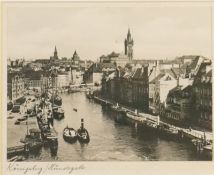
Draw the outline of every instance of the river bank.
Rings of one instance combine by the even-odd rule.
[[[160,135],[164,136],[165,137],[175,139],[179,139],[185,141],[187,141],[192,144],[193,148],[195,149],[198,154],[200,154],[204,155],[208,157],[208,159],[212,159],[212,150],[213,136],[211,132],[207,132],[193,129],[189,129],[178,127],[162,121],[160,120],[159,116],[155,116],[153,115],[140,112],[138,112],[134,109],[117,103],[111,100],[106,99],[100,96],[94,96],[94,101],[99,102],[108,107],[112,110],[117,112],[117,114],[114,118],[119,122],[124,122],[124,120],[134,125],[135,128],[141,127],[145,129],[149,129],[152,133],[153,131]]]

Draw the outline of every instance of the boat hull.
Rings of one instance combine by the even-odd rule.
[[[90,139],[88,131],[85,129],[83,131],[79,130],[77,132],[78,137],[78,141],[81,143],[89,143],[90,141]]]
[[[13,104],[14,103],[11,102],[7,103],[7,109],[8,111],[12,109],[13,108]]]
[[[55,119],[60,120],[64,118],[64,112],[53,112],[53,116]]]

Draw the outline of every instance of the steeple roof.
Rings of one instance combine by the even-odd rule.
[[[127,38],[131,38],[130,28],[128,28]]]
[[[72,58],[74,61],[79,61],[80,59],[76,51],[75,49],[75,51]]]
[[[57,52],[57,49],[55,45],[55,51],[53,52]]]

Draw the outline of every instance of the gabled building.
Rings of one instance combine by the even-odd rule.
[[[165,110],[162,116],[162,117],[171,123],[178,125],[186,126],[190,126],[192,123],[192,117],[191,115],[194,109],[192,108],[194,108],[192,104],[192,85],[184,86],[179,86],[180,85],[177,86],[171,90],[169,92],[167,96]]]
[[[177,86],[178,80],[177,82],[177,77],[172,70],[163,70],[165,71],[161,71],[161,73],[157,75],[154,79],[149,82],[149,104],[151,113],[160,114],[164,109],[167,96],[170,90]]]
[[[148,65],[144,65],[143,67],[132,70],[125,69],[121,69],[117,68],[116,72],[109,75],[108,75],[102,79],[102,93],[106,98],[110,98],[117,102],[140,110],[146,112],[148,112],[149,106],[148,100],[149,96],[148,71]]]
[[[195,108],[195,109],[192,115],[199,126],[201,126],[211,130],[212,128],[212,64],[210,63],[202,63],[197,74],[196,73],[195,79],[193,85],[193,98],[195,103],[193,103]]]

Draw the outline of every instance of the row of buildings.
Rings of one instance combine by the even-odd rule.
[[[211,130],[212,124],[212,65],[211,60],[201,56],[195,56],[193,55],[178,57],[172,60],[156,60],[134,59],[134,54],[133,50],[134,42],[129,29],[127,35],[124,41],[124,52],[120,53],[113,52],[109,54],[100,56],[99,62],[85,61],[81,60],[76,51],[70,59],[64,57],[59,59],[56,47],[53,55],[48,59],[40,59],[29,62],[23,60],[17,61],[8,60],[8,99],[14,100],[22,96],[26,88],[34,87],[43,90],[49,87],[65,88],[71,85],[84,83],[91,84],[102,85],[101,94],[107,98],[110,98],[118,102],[132,107],[148,113],[159,115],[162,119],[178,125],[190,125],[194,124]]]
[[[8,100],[14,101],[24,96],[25,89],[34,88],[43,91],[46,89],[51,87],[60,89],[68,87],[71,85],[80,85],[83,81],[83,77],[85,70],[87,70],[93,62],[89,60],[89,61],[82,61],[76,51],[74,53],[71,59],[63,58],[59,59],[57,49],[55,46],[54,54],[48,59],[40,59],[32,61],[25,61],[24,59],[20,59],[14,60],[8,59],[8,69],[7,84],[8,90],[7,92]]]
[[[136,65],[137,61],[128,63],[124,68],[118,68],[113,72],[109,74],[104,74],[102,81],[102,87],[101,94],[107,98],[110,98],[122,104],[131,106],[144,112],[151,113],[155,115],[159,115],[162,119],[177,125],[190,125],[194,124],[200,126],[210,129],[212,128],[212,66],[211,60],[200,56],[185,56],[172,60],[153,60],[155,61],[148,60],[140,61]]]
[[[153,60],[133,59],[133,48],[134,42],[131,36],[130,30],[128,30],[127,36],[124,42],[124,53],[117,53],[113,52],[107,55],[102,55],[99,62],[92,65],[85,73],[84,78],[85,82],[102,84],[101,92],[106,98],[110,98],[118,102],[138,109],[142,111],[151,113],[160,116],[162,119],[177,125],[197,125],[208,129],[212,129],[212,64],[211,60],[202,56],[192,55],[178,57],[172,60],[162,59],[164,60]]]

